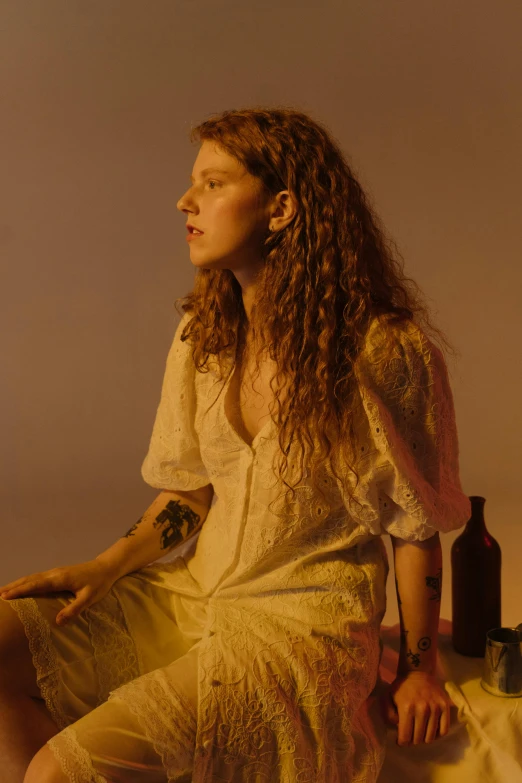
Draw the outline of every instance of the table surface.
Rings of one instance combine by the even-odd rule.
[[[397,730],[390,728],[387,734],[386,758],[377,783],[464,783],[522,783],[522,697],[506,698],[488,694],[480,684],[485,659],[462,656],[454,651],[451,642],[451,621],[441,618],[439,625],[438,661],[437,674],[444,681],[446,690],[455,706],[451,709],[451,726],[447,735],[431,743],[400,748],[396,743]],[[381,680],[388,683],[395,679],[400,645],[400,625],[381,626],[381,637],[384,645],[380,671]]]

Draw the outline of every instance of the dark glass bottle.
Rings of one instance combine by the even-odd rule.
[[[460,654],[472,657],[485,657],[486,635],[489,630],[501,626],[501,550],[498,543],[487,530],[484,517],[485,498],[480,496],[470,496],[472,512],[464,530],[454,541],[451,551],[452,577],[452,641],[454,649]]]

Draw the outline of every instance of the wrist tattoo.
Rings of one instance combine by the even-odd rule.
[[[431,645],[431,638],[427,636],[426,637],[422,637],[419,641],[417,645],[418,649],[422,651],[426,651],[430,649]]]
[[[440,568],[435,576],[427,576],[425,579],[427,587],[434,591],[430,598],[432,600],[440,602],[441,598],[442,576],[442,568]]]
[[[140,523],[143,519],[143,517],[141,517],[122,537],[129,537],[134,534],[134,532],[137,528]]]
[[[417,668],[420,664],[420,653],[413,653],[410,648],[406,656],[410,661],[413,666]]]
[[[152,524],[156,528],[164,527],[161,532],[161,541],[160,545],[162,549],[169,549],[181,543],[190,536],[193,531],[198,525],[201,518],[187,505],[178,500],[171,500],[156,518],[156,521]]]

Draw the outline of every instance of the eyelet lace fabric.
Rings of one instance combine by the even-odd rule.
[[[200,647],[197,726],[193,781],[308,782],[375,781],[382,762],[383,727],[367,707],[379,671],[379,626],[385,610],[386,556],[380,536],[386,532],[412,542],[462,526],[470,516],[470,501],[461,488],[458,464],[458,443],[452,394],[442,353],[413,322],[396,327],[375,318],[356,368],[360,404],[356,422],[359,486],[348,469],[344,481],[337,481],[325,464],[322,482],[327,501],[316,495],[305,474],[291,506],[282,499],[269,508],[280,488],[271,466],[277,439],[273,420],[247,445],[227,415],[226,396],[232,370],[221,386],[214,373],[195,373],[189,343],[179,339],[191,316],[187,312],[178,326],[167,364],[150,447],[142,469],[143,478],[155,488],[190,489],[213,483],[215,497],[192,556],[178,560],[169,575],[176,589],[208,600],[208,626]],[[297,463],[297,454],[290,451],[290,469]],[[348,489],[354,490],[358,505],[350,501]]]
[[[190,551],[122,578],[122,585],[140,582],[142,602],[136,609],[137,595],[118,591],[123,620],[116,605],[90,617],[90,632],[96,643],[101,674],[98,698],[127,704],[161,759],[168,782],[217,783],[375,783],[383,761],[385,728],[371,705],[380,659],[379,627],[386,608],[387,558],[381,535],[388,533],[412,542],[463,526],[471,514],[470,502],[460,485],[457,434],[452,395],[443,356],[415,324],[391,327],[375,319],[356,367],[359,398],[355,424],[358,482],[348,468],[339,481],[325,464],[321,478],[325,498],[318,495],[305,472],[292,502],[280,497],[281,487],[271,467],[278,439],[274,420],[267,424],[249,447],[227,417],[226,394],[231,375],[220,382],[215,371],[196,373],[189,343],[180,337],[190,317],[187,312],[178,325],[168,358],[150,445],[141,472],[146,482],[157,489],[192,490],[212,483],[215,498]],[[173,667],[166,647],[163,662],[147,673],[147,646],[163,645],[175,626],[197,644],[197,660],[188,654]],[[160,598],[168,607],[152,634],[146,615],[155,613]],[[181,683],[189,679],[194,699],[185,698]],[[288,466],[292,472],[300,456],[291,447]],[[127,639],[120,632],[130,616]],[[349,500],[349,490],[354,491],[359,504]]]
[[[25,630],[37,678],[37,682],[46,706],[54,722],[60,730],[64,728],[70,723],[70,718],[67,714],[58,696],[60,679],[59,672],[59,664],[54,646],[51,641],[50,627],[38,609],[36,602],[33,598],[10,599],[9,604],[17,613]]]
[[[96,663],[98,687],[97,703],[100,704],[107,700],[111,691],[139,676],[143,669],[143,665],[140,666],[139,652],[127,628],[122,610],[115,595],[111,592],[103,602],[91,605],[85,612],[89,625],[89,631]]]
[[[90,753],[79,743],[74,726],[69,726],[55,736],[51,738],[47,743],[60,763],[62,770],[66,775],[70,783],[108,783],[108,779],[98,773],[92,763]]]
[[[109,700],[116,699],[123,701],[140,721],[147,737],[151,738],[155,751],[161,759],[169,781],[191,780],[191,775],[194,752],[194,742],[196,734],[196,718],[192,704],[184,699],[178,686],[171,681],[165,671],[159,670],[126,684],[110,695]]]

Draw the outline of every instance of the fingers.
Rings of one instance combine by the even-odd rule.
[[[450,727],[451,717],[451,704],[454,702],[447,702],[444,706],[441,713],[440,722],[440,736],[445,736],[448,732]]]
[[[7,584],[2,588],[1,597],[9,599],[30,593],[43,593],[58,589],[55,579],[50,576],[45,576],[41,574],[35,574],[28,577],[24,577]]]
[[[401,746],[410,744],[414,726],[414,712],[409,710],[399,714],[399,720],[397,744]]]
[[[426,743],[433,742],[438,736],[442,737],[449,732],[451,713],[451,702],[444,689],[436,678],[428,673],[414,673],[398,676],[391,686],[390,693],[393,703],[397,709],[399,720],[397,744],[402,745]]]
[[[424,742],[426,735],[426,731],[428,720],[430,713],[425,711],[420,711],[416,713],[415,718],[413,734],[413,744],[415,745]]]
[[[433,705],[431,709],[430,713],[428,717],[425,735],[425,740],[427,743],[432,742],[436,739],[439,727],[439,722],[441,714],[441,708],[437,705]]]
[[[28,580],[30,579],[34,579],[36,575],[28,577],[24,577],[6,584],[0,588],[0,596],[4,597],[14,589],[18,588]]]
[[[412,704],[410,709],[399,714],[399,723],[397,745],[403,745],[429,743],[440,737],[444,736],[449,731],[450,715],[450,709],[449,704],[442,705],[432,704],[427,707],[415,710]]]
[[[80,603],[76,602],[67,607],[66,609],[60,611],[56,618],[56,623],[59,625],[64,625],[71,620],[79,616],[82,611],[87,608],[87,604],[84,602]]]
[[[64,625],[78,616],[84,609],[88,608],[89,603],[87,599],[90,594],[88,587],[78,591],[78,598],[64,609],[59,612],[56,618],[57,625]]]
[[[39,573],[13,581],[0,589],[0,597],[8,600],[22,596],[53,592],[66,592],[73,593],[75,600],[62,609],[56,617],[56,625],[63,625],[78,616],[92,601],[93,591],[91,585],[85,585],[81,590],[65,569],[55,569],[49,572]]]
[[[72,611],[70,607],[65,610],[61,610],[56,617],[56,625],[64,625],[74,616]]]

